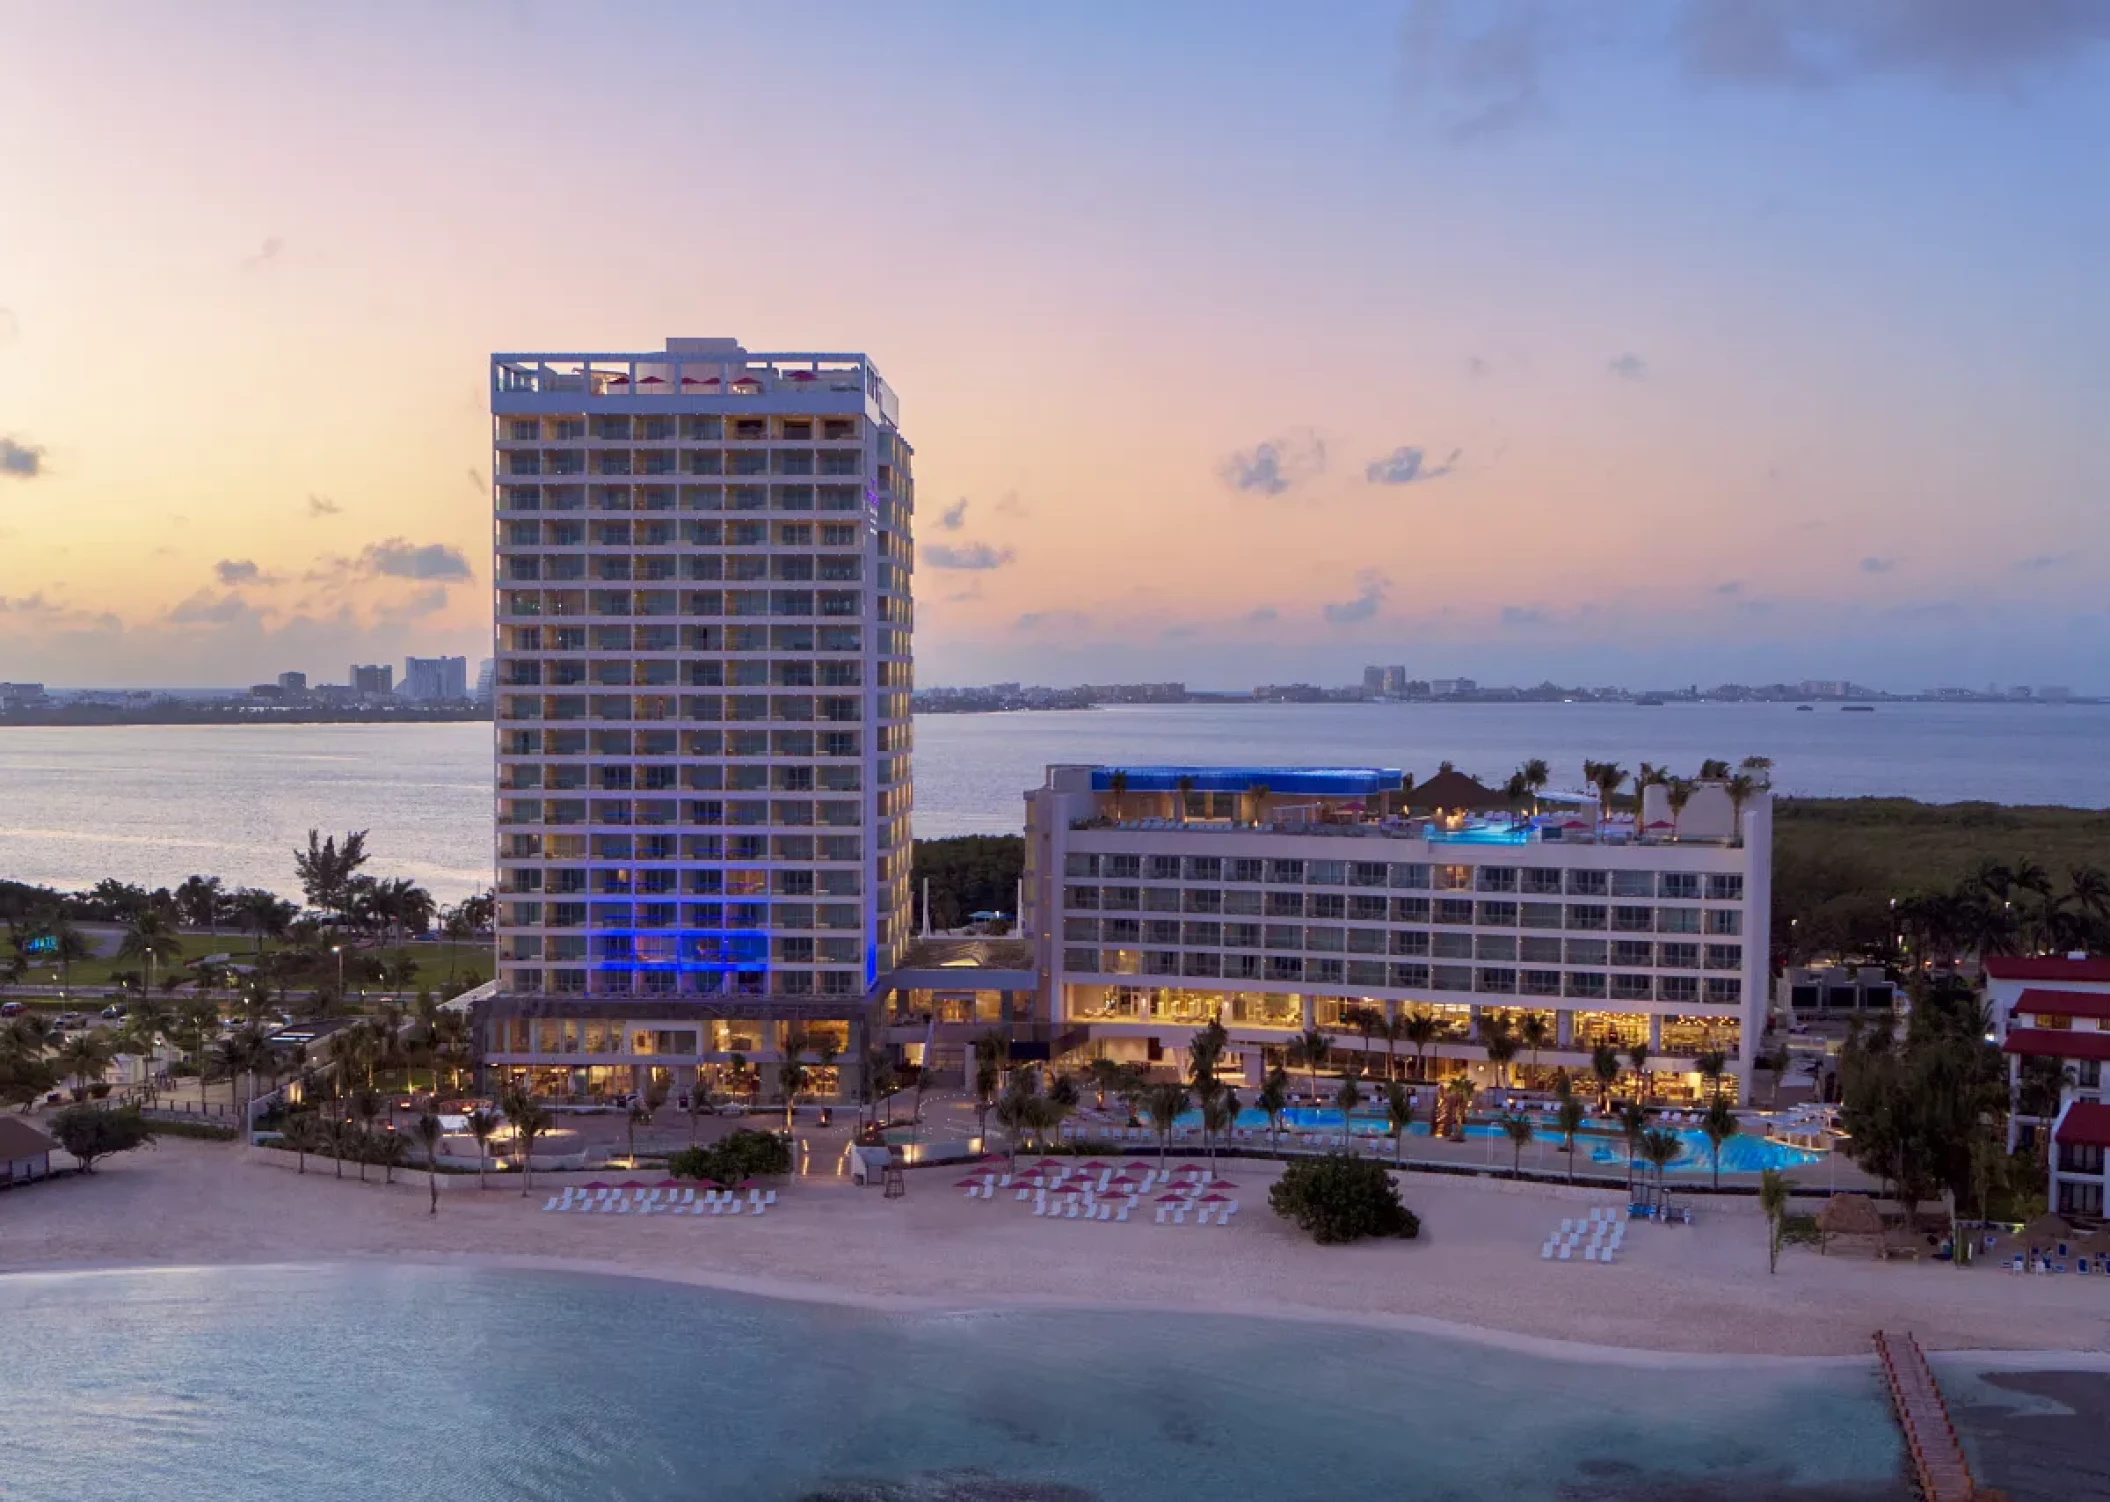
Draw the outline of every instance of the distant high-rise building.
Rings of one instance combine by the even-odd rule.
[[[355,665],[350,668],[349,686],[354,694],[362,697],[375,696],[388,696],[393,692],[394,676],[392,664],[375,665]]]
[[[287,671],[279,674],[276,679],[281,698],[292,698],[306,695],[308,689],[306,673],[298,671]]]
[[[1376,695],[1383,692],[1384,668],[1376,665],[1368,665],[1363,669],[1362,680],[1363,689],[1367,694]]]
[[[483,658],[480,664],[473,696],[476,703],[488,707],[492,702],[495,683],[495,658]]]
[[[1474,692],[1477,687],[1476,681],[1466,678],[1430,680],[1430,690],[1433,697],[1445,697]]]
[[[466,656],[430,658],[406,657],[404,677],[398,695],[415,702],[453,702],[465,700],[468,696]]]
[[[1381,680],[1381,690],[1383,694],[1393,697],[1401,697],[1406,694],[1408,681],[1405,667],[1401,665],[1390,665],[1383,669]]]

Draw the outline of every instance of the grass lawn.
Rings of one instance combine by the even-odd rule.
[[[451,962],[456,980],[471,971],[487,979],[494,970],[493,948],[488,941],[462,944],[439,942],[370,947],[357,945],[347,948],[346,959],[376,959],[392,962],[407,955],[417,963],[416,985],[438,985],[447,979]],[[183,957],[178,966],[209,955],[226,954],[233,963],[253,963],[258,949],[254,940],[245,935],[226,933],[218,934],[182,934]],[[71,967],[68,983],[74,989],[98,991],[109,988],[113,972],[142,970],[142,964],[113,956],[82,959]],[[336,958],[325,951],[319,963],[293,982],[296,986],[335,981]],[[39,963],[23,977],[26,984],[57,984],[55,967]],[[262,950],[268,955],[287,947],[278,941],[266,939]],[[5,925],[0,925],[0,948],[5,946],[9,936]],[[157,982],[170,971],[166,966],[157,967]],[[352,979],[350,986],[355,995],[361,983]]]

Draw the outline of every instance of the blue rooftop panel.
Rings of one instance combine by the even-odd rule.
[[[1130,766],[1094,768],[1092,775],[1093,791],[1111,791],[1114,773],[1123,773],[1128,792],[1178,792],[1181,777],[1191,778],[1194,792],[1245,793],[1256,784],[1264,784],[1272,794],[1354,798],[1403,788],[1404,770],[1379,768],[1238,766]]]

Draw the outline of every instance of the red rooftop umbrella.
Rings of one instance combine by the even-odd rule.
[[[662,1180],[655,1186],[660,1188],[681,1187],[681,1181],[675,1178],[670,1177]]]
[[[789,374],[791,380],[798,381],[811,381],[817,378],[817,373],[809,371],[796,371]]]
[[[734,1186],[737,1189],[750,1189],[756,1187],[756,1182],[751,1178],[744,1179]]]
[[[605,1189],[611,1187],[605,1181],[592,1181],[583,1186],[585,1189]]]
[[[634,1189],[648,1187],[641,1181],[633,1179],[623,1182],[615,1187],[626,1189]]]
[[[629,384],[629,378],[625,375],[618,374],[612,377],[611,384]]]
[[[714,376],[706,378],[700,378],[688,376],[683,376],[681,384],[686,385],[717,385],[722,384],[721,378]]]
[[[744,385],[759,386],[761,383],[758,378],[751,376],[742,376],[733,382],[734,385]]]
[[[665,384],[662,378],[655,376],[647,376],[641,380],[640,384]]]

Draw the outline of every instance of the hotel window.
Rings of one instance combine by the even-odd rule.
[[[1238,883],[1258,883],[1264,880],[1265,862],[1258,858],[1231,858],[1226,879]]]
[[[1247,923],[1228,923],[1223,925],[1224,945],[1229,948],[1256,949],[1262,947],[1262,929],[1260,925]]]
[[[1144,910],[1156,912],[1176,912],[1180,910],[1181,891],[1176,888],[1149,887],[1144,889]]]
[[[1222,879],[1222,858],[1211,856],[1205,857],[1191,856],[1186,858],[1184,874],[1187,880],[1215,882]]]
[[[1435,901],[1433,921],[1440,924],[1469,925],[1473,923],[1475,905],[1470,898],[1442,898]]]
[[[1176,945],[1180,943],[1181,926],[1177,920],[1153,919],[1144,924],[1144,934],[1145,942],[1154,945]]]
[[[1430,883],[1430,867],[1425,864],[1393,864],[1389,867],[1390,885],[1393,889],[1426,890]]]
[[[1225,955],[1223,959],[1223,977],[1231,979],[1260,979],[1262,974],[1261,957],[1257,955]]]
[[[1391,920],[1396,923],[1428,923],[1432,911],[1430,898],[1393,898],[1391,904]]]
[[[1613,932],[1638,933],[1653,932],[1655,927],[1653,908],[1645,906],[1618,905],[1611,910],[1611,927]]]
[[[1313,951],[1345,952],[1345,930],[1338,927],[1315,927],[1306,928],[1306,948]]]
[[[1698,873],[1667,873],[1659,874],[1657,896],[1668,899],[1697,900],[1701,894],[1701,883]]]
[[[1426,964],[1414,963],[1394,963],[1389,967],[1392,986],[1398,988],[1426,988],[1430,983],[1430,968]]]
[[[1439,891],[1469,891],[1473,888],[1474,870],[1473,866],[1458,864],[1437,865],[1433,869],[1434,888]]]
[[[1141,920],[1130,918],[1110,918],[1102,922],[1102,938],[1105,942],[1117,944],[1135,944],[1141,941]]]
[[[1646,1001],[1653,998],[1653,978],[1644,974],[1639,975],[1615,973],[1611,978],[1611,996],[1613,1000]]]
[[[1266,972],[1269,979],[1280,981],[1294,981],[1303,979],[1303,959],[1298,955],[1269,955],[1267,959],[1267,967]]]
[[[1519,974],[1519,991],[1525,994],[1553,997],[1561,994],[1562,973],[1558,970],[1524,969]]]
[[[1066,948],[1063,952],[1063,963],[1066,970],[1092,972],[1099,970],[1098,960],[1100,951],[1089,948]]]
[[[1519,925],[1526,928],[1557,929],[1563,927],[1563,909],[1558,903],[1523,902],[1519,908]]]
[[[1351,865],[1350,880],[1352,885],[1363,887],[1384,887],[1388,880],[1386,864],[1373,862],[1356,862]]]
[[[1484,926],[1514,927],[1518,923],[1518,903],[1507,901],[1481,901],[1477,908],[1477,921]]]
[[[1521,889],[1526,895],[1558,895],[1562,890],[1562,871],[1557,868],[1527,868],[1522,872]]]
[[[1569,965],[1603,965],[1608,963],[1609,947],[1605,941],[1570,939],[1565,943],[1565,959]]]
[[[1476,972],[1474,989],[1480,993],[1501,994],[1514,994],[1516,990],[1516,971],[1506,968],[1481,968]]]
[[[1709,970],[1740,970],[1743,962],[1742,945],[1708,944],[1706,948],[1706,963]]]
[[[1513,935],[1482,934],[1475,937],[1473,957],[1482,960],[1514,962],[1517,957],[1517,941]]]
[[[1386,933],[1383,929],[1365,928],[1352,928],[1347,931],[1347,947],[1349,952],[1361,954],[1384,954],[1386,950]]]
[[[1266,912],[1268,916],[1280,917],[1303,916],[1305,909],[1305,898],[1302,892],[1271,891],[1266,894]]]
[[[1609,887],[1607,873],[1597,870],[1570,869],[1567,873],[1567,891],[1568,895],[1597,896],[1607,895]]]
[[[1141,888],[1132,886],[1107,886],[1101,890],[1101,906],[1109,911],[1140,911]]]
[[[1603,999],[1607,993],[1606,976],[1600,972],[1570,971],[1566,973],[1565,995],[1572,998]]]
[[[1176,881],[1181,879],[1181,858],[1175,855],[1166,855],[1160,854],[1149,857],[1149,879],[1156,881]]]
[[[1611,873],[1611,894],[1618,897],[1653,897],[1655,893],[1655,876],[1653,872],[1620,870]]]
[[[1503,866],[1483,866],[1478,869],[1477,888],[1480,892],[1512,893],[1518,890],[1518,872],[1516,868]]]
[[[1707,977],[1705,991],[1707,1001],[1714,1004],[1727,1005],[1741,1004],[1742,996],[1742,983],[1739,977],[1716,977]]]
[[[1386,967],[1382,962],[1350,959],[1346,966],[1346,982],[1353,986],[1379,987],[1386,985]]]
[[[1222,925],[1214,922],[1188,922],[1183,926],[1181,942],[1194,946],[1218,947],[1222,942]]]
[[[1346,917],[1347,900],[1342,893],[1312,893],[1307,900],[1307,916],[1324,920],[1340,920]]]
[[[1191,913],[1219,913],[1223,911],[1223,893],[1216,889],[1189,889],[1184,894],[1183,903],[1184,911]]]
[[[1265,927],[1265,947],[1271,950],[1299,950],[1303,948],[1303,928],[1299,925],[1288,925],[1270,924]]]
[[[1140,879],[1141,857],[1135,854],[1114,854],[1102,857],[1102,874],[1110,878],[1120,880]]]
[[[1712,936],[1740,936],[1742,911],[1738,908],[1706,909],[1706,933]]]
[[[1562,960],[1562,940],[1550,937],[1524,937],[1519,942],[1519,958],[1526,963],[1558,965]]]
[[[1307,962],[1305,979],[1313,983],[1326,984],[1342,984],[1345,979],[1345,964],[1341,959],[1315,958]]]
[[[1304,880],[1304,862],[1299,859],[1270,859],[1268,863],[1267,880],[1274,884],[1302,885]]]
[[[1188,952],[1182,956],[1181,974],[1188,977],[1214,978],[1220,974],[1220,960],[1217,954]]]
[[[1618,940],[1611,944],[1611,963],[1615,965],[1634,966],[1648,966],[1654,962],[1654,945],[1646,941]]]
[[[1664,976],[1659,979],[1658,999],[1667,1002],[1689,1002],[1697,1000],[1699,985],[1699,978],[1690,976]]]
[[[1741,901],[1744,893],[1744,879],[1742,873],[1718,873],[1706,875],[1705,896],[1708,901]]]
[[[1101,937],[1099,920],[1088,918],[1068,917],[1063,920],[1063,938],[1067,941],[1084,941],[1097,942]]]
[[[1315,860],[1307,863],[1306,884],[1314,885],[1337,886],[1345,884],[1347,869],[1345,862],[1332,860]]]
[[[1460,992],[1470,992],[1473,988],[1474,972],[1470,966],[1435,965],[1431,969],[1431,987],[1437,990]]]
[[[1242,916],[1260,916],[1263,911],[1263,895],[1260,891],[1232,888],[1223,893],[1223,910],[1226,914]]]
[[[1699,934],[1701,930],[1701,909],[1694,907],[1664,907],[1656,910],[1658,932],[1669,934]]]
[[[1605,906],[1597,904],[1569,904],[1566,909],[1566,927],[1572,930],[1605,930],[1608,925],[1609,910]]]
[[[1390,953],[1396,956],[1427,956],[1430,951],[1430,936],[1426,931],[1414,930],[1393,930],[1390,936]]]
[[[1170,951],[1149,950],[1144,955],[1144,973],[1156,975],[1175,975],[1179,973],[1179,953]]]
[[[1358,895],[1348,898],[1348,917],[1353,920],[1367,922],[1384,922],[1387,912],[1387,899],[1381,896]]]
[[[1094,886],[1071,885],[1065,888],[1065,905],[1071,908],[1082,909],[1097,909],[1100,905],[1099,889]]]
[[[1660,946],[1658,964],[1660,968],[1687,970],[1699,969],[1700,947],[1697,943],[1666,942]]]

